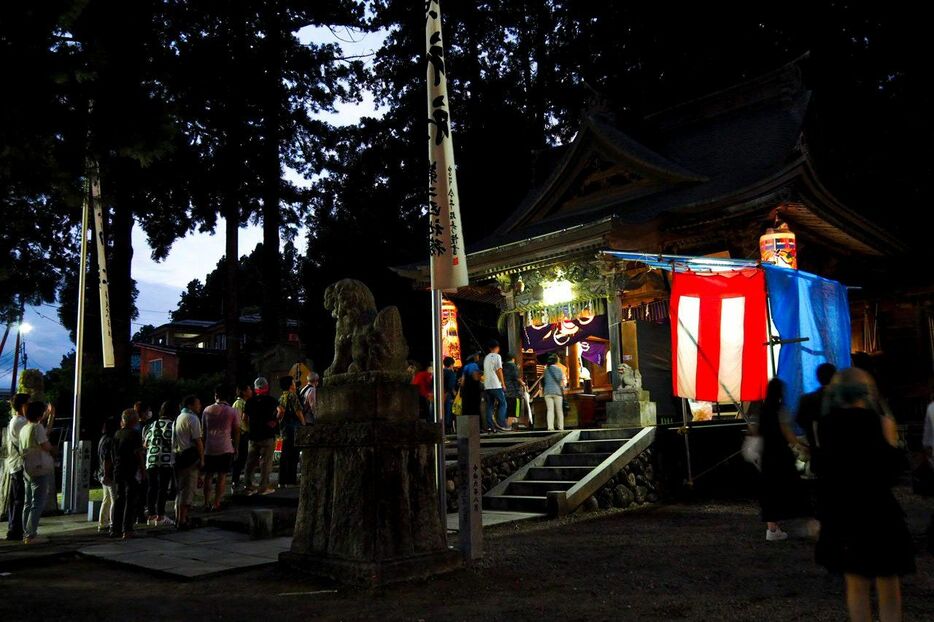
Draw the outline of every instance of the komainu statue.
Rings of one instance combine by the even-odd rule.
[[[630,392],[637,393],[642,390],[642,377],[640,371],[634,369],[629,365],[624,363],[618,366],[618,371],[620,375],[620,381],[615,391],[624,392]]]
[[[385,308],[378,312],[372,292],[362,282],[351,279],[344,279],[329,286],[324,293],[324,306],[337,321],[334,349],[334,358],[330,367],[324,372],[325,379],[342,374],[360,374],[364,372],[384,372],[405,373],[408,346],[403,334],[400,313],[395,305]]]

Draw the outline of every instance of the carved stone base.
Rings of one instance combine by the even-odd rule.
[[[458,567],[460,556],[447,550],[440,518],[434,468],[434,449],[441,436],[437,426],[417,420],[417,403],[411,402],[412,386],[377,383],[322,388],[318,403],[327,405],[327,416],[319,417],[316,424],[300,429],[295,443],[303,450],[301,494],[291,551],[282,555],[279,560],[310,573],[348,582],[375,584],[428,576]],[[352,407],[368,408],[363,411],[348,411]]]
[[[656,403],[645,401],[626,400],[622,401],[607,402],[606,406],[607,420],[607,427],[644,427],[657,425]]]

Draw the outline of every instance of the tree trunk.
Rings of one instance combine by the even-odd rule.
[[[229,386],[233,386],[238,382],[240,345],[239,311],[237,290],[239,257],[238,239],[240,216],[238,190],[240,185],[236,183],[236,190],[226,193],[224,197],[223,210],[226,221],[225,238],[225,258],[224,322],[225,328],[226,352],[226,381]]]
[[[264,18],[265,42],[264,64],[267,76],[264,92],[262,178],[263,250],[261,262],[264,280],[262,314],[262,333],[265,347],[273,347],[281,338],[281,302],[282,292],[280,240],[281,215],[280,206],[281,193],[280,116],[282,82],[281,37],[281,18],[277,0],[267,2]]]

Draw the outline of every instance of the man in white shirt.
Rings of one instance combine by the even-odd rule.
[[[483,365],[484,371],[484,377],[483,381],[487,404],[486,419],[488,428],[491,432],[506,431],[506,415],[507,411],[505,391],[504,390],[505,382],[503,374],[503,366],[499,343],[495,340],[491,340],[487,344],[488,353],[484,359]],[[494,404],[496,404],[497,413],[494,421]]]
[[[204,449],[201,425],[198,415],[201,409],[200,400],[195,396],[187,396],[183,402],[183,408],[173,427],[173,450],[175,454],[175,462],[177,489],[176,508],[176,525],[180,530],[188,527],[188,515],[197,488],[199,471],[204,468]]]
[[[23,522],[23,512],[25,497],[24,465],[20,445],[20,432],[27,422],[25,415],[30,396],[24,393],[18,393],[11,400],[13,415],[7,428],[5,441],[7,452],[4,475],[9,478],[8,521],[8,529],[5,538],[10,541],[20,541],[24,539]]]

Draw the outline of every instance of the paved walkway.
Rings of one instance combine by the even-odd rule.
[[[515,512],[487,511],[482,511],[482,522],[483,528],[529,520],[543,519],[547,516],[544,514]],[[455,532],[459,531],[459,514],[450,512],[447,516],[447,527],[448,531]]]
[[[280,552],[287,550],[291,544],[291,538],[284,537],[261,540],[251,540],[248,535],[210,527],[183,532],[177,532],[80,548],[79,555],[104,561],[138,568],[183,579],[202,578],[276,563]]]

